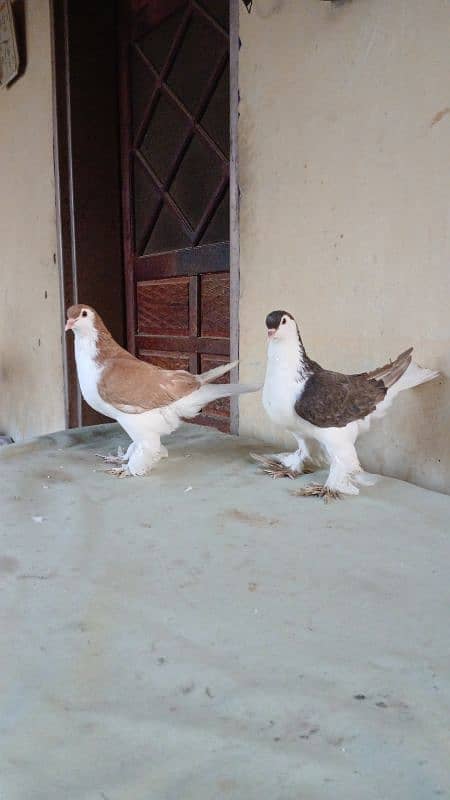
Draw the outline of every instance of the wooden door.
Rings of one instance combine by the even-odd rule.
[[[124,243],[127,298],[128,348],[139,357],[161,366],[187,369],[196,374],[230,360],[229,244],[229,1],[222,0],[124,0],[121,21],[121,113]],[[229,430],[229,400],[210,405],[198,421]]]

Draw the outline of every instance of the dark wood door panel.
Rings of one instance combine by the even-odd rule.
[[[189,318],[190,314],[189,301],[190,285],[191,277],[178,277],[137,283],[138,334],[161,334],[171,336],[188,336],[190,332]]]
[[[122,9],[124,35],[121,50],[123,80],[121,98],[124,231],[127,295],[128,345],[138,356],[166,367],[178,366],[197,372],[226,361],[229,357],[229,6],[228,0],[123,0]],[[209,410],[203,421],[227,426],[229,417],[229,402],[221,401]]]
[[[229,273],[219,273],[217,274],[205,274],[200,276],[200,326],[199,335],[204,336],[219,337],[223,337],[229,340],[230,332],[229,305],[230,288]]]
[[[153,351],[148,352],[140,349],[139,354],[139,358],[150,363],[162,368],[169,369],[180,369],[190,371],[190,353],[175,352]]]

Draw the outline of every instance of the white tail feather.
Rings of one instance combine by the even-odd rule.
[[[391,405],[396,396],[403,391],[435,379],[441,374],[437,371],[424,368],[412,361],[407,369],[397,382],[389,388],[384,399],[377,406],[375,411],[359,423],[359,431],[363,432],[369,429],[371,418],[379,418],[383,417]]]
[[[236,361],[223,365],[217,367],[196,376],[199,381],[202,385],[210,382],[222,376],[232,370],[238,363],[238,359]]]
[[[431,370],[420,366],[414,362],[411,362],[407,369],[397,382],[390,387],[387,394],[394,397],[400,392],[406,389],[412,388],[416,386],[427,382],[439,377],[440,373],[435,370]]]
[[[198,414],[203,407],[217,399],[247,393],[256,392],[262,387],[258,385],[228,384],[208,384],[203,385],[197,390],[182,398],[176,402],[177,411],[182,417],[191,418]]]

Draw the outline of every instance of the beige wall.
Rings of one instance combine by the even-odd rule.
[[[265,367],[265,314],[274,308],[286,308],[296,316],[309,354],[328,367],[344,371],[358,371],[380,364],[413,344],[418,362],[450,374],[450,48],[449,43],[450,5],[444,0],[354,0],[338,7],[316,0],[254,0],[251,16],[241,9],[240,91],[241,275],[240,328],[241,379],[262,379]],[[360,440],[360,452],[367,468],[446,492],[450,486],[450,383],[444,380],[401,395],[387,418],[374,424],[370,433]],[[257,395],[242,400],[240,431],[279,441],[280,433],[269,424]]]
[[[64,427],[64,409],[60,303],[58,266],[55,262],[56,244],[55,199],[52,140],[52,102],[49,0],[25,0],[27,50],[27,66],[25,74],[7,89],[0,90],[0,431],[8,433],[17,440]]]

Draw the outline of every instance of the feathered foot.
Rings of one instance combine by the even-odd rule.
[[[331,489],[325,485],[321,484],[313,483],[303,487],[292,491],[291,494],[295,496],[309,497],[313,496],[323,498],[324,502],[327,503],[333,500],[342,499],[342,493],[336,490]]]
[[[123,450],[119,445],[118,451],[116,457],[112,454],[104,455],[97,453],[95,457],[101,458],[105,463],[110,464],[115,464],[122,465],[128,461],[128,450],[125,454]]]
[[[307,474],[313,472],[313,468],[304,464],[303,465],[301,470],[297,470],[285,465],[274,456],[250,453],[250,457],[257,462],[261,470],[273,478],[287,477],[293,480],[303,474]]]
[[[106,473],[115,477],[122,478],[131,477],[132,475],[129,469],[127,464],[121,464],[123,465],[107,470],[106,469]]]
[[[134,442],[132,449],[127,452],[127,462],[111,472],[121,477],[144,477],[149,475],[156,464],[163,458],[167,457],[168,453],[166,447],[161,444],[159,435],[155,435],[147,440],[140,442]]]

